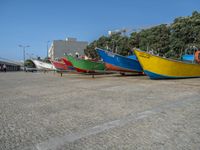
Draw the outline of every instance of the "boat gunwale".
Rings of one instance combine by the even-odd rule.
[[[67,57],[68,56],[73,57],[74,60],[81,61],[87,61],[97,63],[104,64],[104,62],[102,61],[97,61],[89,60],[88,58],[88,60],[80,58],[75,58],[74,56],[66,55],[65,54],[63,55]],[[68,59],[68,61],[69,61],[69,60]]]
[[[183,64],[194,65],[199,66],[200,64],[195,63],[191,63],[183,61],[181,61],[169,58],[164,58],[160,56],[154,55],[156,54],[151,54],[145,51],[139,50],[141,49],[134,48],[134,51],[137,51],[145,53],[151,55],[155,57],[169,61],[171,61]],[[136,54],[136,56],[137,56],[137,55]],[[138,59],[139,59],[139,58],[138,57]],[[142,63],[141,64],[142,66]]]
[[[96,47],[95,50],[100,49],[98,50],[102,50],[102,51],[111,53],[120,57],[126,58],[132,61],[134,61],[138,62],[139,60],[132,59],[128,57],[122,55],[109,51]],[[136,55],[135,54],[135,56],[136,56]]]
[[[63,62],[62,62],[54,60],[50,60],[52,63],[56,62],[54,63],[58,63],[68,66]]]

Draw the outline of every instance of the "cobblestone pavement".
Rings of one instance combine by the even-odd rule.
[[[175,149],[196,150],[200,150],[200,79],[172,80],[150,80],[145,76],[130,76],[108,75],[97,75],[94,79],[90,76],[86,75],[72,74],[65,74],[62,78],[58,74],[48,73],[35,73],[12,72],[8,73],[0,73],[0,150],[68,150],[95,149],[99,150],[136,149],[167,149],[171,150]]]

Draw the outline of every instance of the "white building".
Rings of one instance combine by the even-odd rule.
[[[84,55],[84,50],[88,44],[88,42],[84,41],[77,41],[77,39],[75,38],[68,38],[65,40],[54,40],[51,45],[51,46],[48,51],[48,57],[50,57],[52,59],[59,58],[63,57],[64,53],[69,54],[75,55],[75,53],[78,53],[80,55]]]

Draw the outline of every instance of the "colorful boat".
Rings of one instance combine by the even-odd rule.
[[[68,70],[74,70],[74,68],[71,62],[66,59],[67,58],[62,57],[61,59],[65,64],[68,68]]]
[[[58,61],[54,60],[50,60],[54,67],[58,70],[68,70],[68,67],[62,60]]]
[[[186,55],[182,55],[181,59],[184,61],[194,61],[195,57],[194,55],[190,54],[184,54]]]
[[[72,63],[73,67],[75,67],[75,68],[78,72],[91,73],[98,71],[102,71],[105,70],[105,66],[103,62],[97,62],[89,60],[80,59],[78,58],[74,58],[73,56],[65,55],[65,56],[67,59],[68,60]]]
[[[150,54],[146,52],[136,49],[134,51],[139,61],[142,66],[145,73],[147,75],[152,79],[167,79],[188,78],[200,77],[200,65],[181,61],[164,58]]]
[[[137,56],[131,55],[133,56],[126,56],[128,57],[122,56],[120,55],[109,51],[103,50],[99,48],[96,48],[96,50],[101,58],[102,58],[105,63],[105,65],[107,69],[107,70],[111,70],[121,72],[143,72],[143,70],[139,62],[136,57]]]
[[[181,57],[181,60],[186,61],[190,61],[191,62],[195,60],[195,52],[199,49],[194,46],[193,48],[185,49],[184,53]]]
[[[35,65],[38,70],[55,70],[55,68],[51,63],[47,63],[39,60],[33,59],[32,60],[32,61]]]

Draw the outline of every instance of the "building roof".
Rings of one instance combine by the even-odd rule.
[[[17,66],[21,66],[23,64],[20,62],[18,62],[7,59],[3,58],[0,57],[0,64],[3,64]]]

